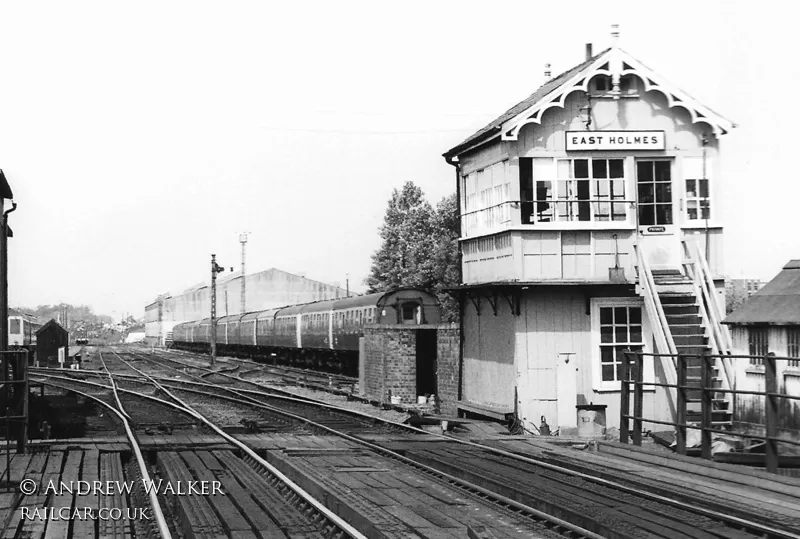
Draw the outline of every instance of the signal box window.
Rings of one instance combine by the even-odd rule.
[[[686,201],[687,219],[692,220],[703,220],[710,219],[709,183],[708,179],[686,179]]]
[[[18,319],[11,319],[9,322],[9,328],[10,326],[9,332],[13,334],[17,334],[21,333],[21,329],[20,320]]]
[[[658,160],[660,161],[637,161],[637,178],[638,200],[639,224],[643,226],[660,225],[673,225],[671,165],[670,161]]]
[[[624,159],[560,159],[555,162],[556,167],[553,171],[553,161],[549,158],[534,158],[532,171],[528,172],[528,165],[520,161],[521,174],[532,174],[531,190],[522,190],[523,206],[522,222],[607,221],[627,221],[625,197]],[[530,202],[526,208],[525,201],[527,197],[535,198],[535,204]],[[526,215],[526,211],[535,211],[533,216]]]
[[[616,382],[622,380],[622,370],[624,358],[623,350],[642,351],[644,346],[642,326],[642,307],[626,306],[617,307],[600,307],[599,311],[600,319],[600,342],[601,378],[603,382]]]

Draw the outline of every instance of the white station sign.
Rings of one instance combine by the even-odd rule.
[[[666,148],[664,131],[567,131],[566,136],[566,151],[581,151],[600,150],[604,151],[635,150],[662,150]]]

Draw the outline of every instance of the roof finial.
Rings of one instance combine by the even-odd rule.
[[[544,76],[545,82],[549,81],[551,78],[551,64],[546,62],[545,67]]]
[[[617,24],[612,24],[611,26],[612,48],[616,48],[618,47],[619,33],[619,25]]]

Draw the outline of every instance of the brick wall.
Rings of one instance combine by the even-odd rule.
[[[422,329],[437,331],[437,372],[438,394],[442,404],[442,414],[455,414],[458,396],[459,366],[459,349],[460,333],[457,325],[442,324],[414,326],[380,325],[366,326],[364,336],[364,382],[362,392],[367,398],[388,402],[390,396],[400,396],[403,404],[415,404],[417,399],[416,354],[417,332]]]
[[[438,394],[441,404],[440,412],[444,415],[456,415],[459,390],[459,359],[460,331],[457,323],[448,325],[439,325],[437,333],[437,374]]]
[[[404,404],[416,403],[416,328],[420,326],[411,327],[392,325],[373,325],[365,328],[365,352],[366,356],[363,394],[370,398],[388,402],[390,390],[392,396],[400,396]]]

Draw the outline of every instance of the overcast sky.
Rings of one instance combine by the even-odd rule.
[[[90,304],[98,313],[140,315],[159,292],[178,292],[207,278],[212,251],[225,267],[240,264],[239,231],[249,230],[248,272],[275,267],[323,281],[344,283],[346,273],[357,291],[368,272],[371,254],[379,245],[378,229],[392,190],[413,179],[433,203],[455,190],[453,170],[440,155],[541,85],[545,62],[551,62],[554,76],[584,60],[584,43],[593,42],[596,52],[610,45],[609,25],[620,24],[620,47],[740,127],[722,139],[724,177],[721,197],[714,202],[726,225],[725,260],[728,275],[770,279],[789,258],[800,258],[797,116],[799,112],[794,13],[785,2],[426,2],[191,2],[2,2],[0,12],[0,161],[20,207],[9,219],[15,233],[9,252],[9,288],[12,307],[61,302]]]

